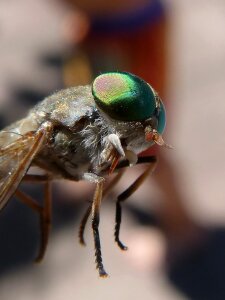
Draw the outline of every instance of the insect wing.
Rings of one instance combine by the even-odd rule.
[[[38,131],[36,132],[30,132],[22,136],[12,143],[0,149],[0,210],[5,206],[12,195],[13,195],[33,160],[43,143],[45,136],[44,131]]]

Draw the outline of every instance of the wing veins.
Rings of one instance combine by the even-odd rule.
[[[18,163],[18,167],[16,167],[10,176],[6,180],[3,184],[0,193],[0,210],[5,206],[12,195],[13,195],[25,174],[35,156],[39,150],[43,143],[46,137],[46,131],[40,130],[33,136],[33,142],[30,146],[30,140],[32,137],[29,133],[25,139],[23,135],[23,145],[17,143],[13,142],[14,143],[8,146],[0,150],[0,157],[3,156],[7,157],[7,154],[12,153],[21,148],[26,147],[20,154],[21,155],[27,151],[27,147],[30,147],[22,160]]]

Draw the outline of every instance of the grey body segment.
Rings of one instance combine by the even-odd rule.
[[[103,128],[104,127],[101,121],[97,124],[100,117],[91,92],[91,86],[87,85],[66,89],[58,92],[46,98],[34,108],[32,112],[40,124],[47,119],[53,124],[54,128],[52,137],[47,146],[40,152],[35,161],[48,170],[53,171],[54,175],[75,180],[83,179],[83,174],[87,172],[93,172],[98,173],[97,166],[98,158],[103,146],[102,142]]]
[[[91,86],[87,85],[85,86],[81,86],[69,88],[57,92],[50,96],[46,98],[36,106],[33,108],[34,113],[40,116],[41,120],[43,115],[45,119],[47,118],[51,121],[66,127],[70,128],[74,127],[79,120],[85,117],[89,117],[93,112],[95,108],[95,103],[91,91]]]

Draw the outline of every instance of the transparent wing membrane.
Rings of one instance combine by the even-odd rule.
[[[29,132],[25,135],[21,136],[11,143],[5,142],[6,146],[2,146],[0,150],[0,210],[5,206],[9,199],[15,192],[22,179],[26,173],[36,154],[39,150],[43,143],[45,136],[45,132],[42,130],[36,132]]]

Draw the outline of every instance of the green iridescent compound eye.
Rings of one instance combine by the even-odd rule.
[[[153,89],[142,79],[132,74],[124,72],[109,72],[111,73],[106,73],[99,76],[94,80],[92,87],[92,93],[94,97],[96,103],[99,108],[108,115],[112,118],[123,121],[142,121],[147,119],[153,116],[156,108],[155,94]]]
[[[165,128],[166,122],[166,115],[165,108],[161,100],[160,101],[160,108],[158,118],[158,124],[157,129],[158,133],[162,134]]]

